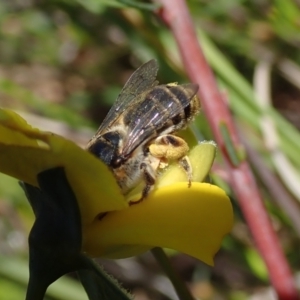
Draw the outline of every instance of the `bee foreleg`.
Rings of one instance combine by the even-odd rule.
[[[140,168],[143,174],[143,177],[145,182],[145,186],[143,189],[142,194],[140,199],[136,201],[131,201],[129,204],[131,205],[136,204],[144,200],[148,195],[152,189],[154,185],[156,180],[156,176],[155,172],[151,166],[151,165],[145,163],[141,163]]]
[[[143,173],[144,178],[145,182],[145,186],[142,193],[142,198],[141,200],[145,198],[148,195],[155,183],[156,177],[155,173],[151,166],[145,163],[142,163],[140,167]]]
[[[191,187],[192,177],[192,167],[189,159],[188,156],[185,156],[178,161],[181,167],[183,168],[187,175],[188,181],[188,187]]]

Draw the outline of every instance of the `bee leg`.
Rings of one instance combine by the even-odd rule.
[[[156,177],[154,171],[150,166],[145,163],[142,163],[140,167],[142,169],[144,177],[145,183],[146,184],[143,190],[141,200],[147,197],[153,186],[154,186]]]
[[[131,205],[139,203],[145,199],[148,195],[152,189],[155,183],[156,177],[155,173],[152,167],[151,166],[146,164],[147,163],[143,163],[140,165],[140,169],[142,170],[145,183],[145,187],[143,189],[142,194],[140,199],[136,201],[131,201],[130,200],[129,205]]]
[[[192,179],[192,167],[189,159],[187,155],[189,148],[187,143],[181,138],[177,136],[167,134],[169,135],[164,135],[157,137],[154,143],[149,146],[149,150],[152,156],[159,158],[163,161],[163,159],[169,161],[177,161],[187,174],[188,182],[188,187],[192,186],[191,185]]]
[[[163,135],[155,139],[154,143],[153,143],[149,146],[149,150],[151,154],[155,157],[160,158],[164,158],[168,160],[169,161],[179,160],[186,156],[189,150],[188,144],[181,138],[177,136],[173,135]]]
[[[183,168],[187,175],[188,181],[188,185],[189,189],[191,187],[192,177],[192,167],[189,159],[188,156],[185,156],[178,161],[181,167]]]

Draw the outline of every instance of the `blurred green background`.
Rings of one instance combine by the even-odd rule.
[[[141,64],[152,58],[156,58],[160,66],[158,78],[161,83],[175,82],[188,82],[173,37],[160,19],[151,10],[128,7],[128,1],[74,0],[1,0],[0,5],[0,106],[18,111],[30,123],[39,128],[58,133],[84,146],[102,121],[130,74]],[[226,99],[242,136],[252,153],[251,163],[259,162],[254,168],[258,183],[275,229],[296,278],[300,278],[299,238],[300,234],[299,182],[300,178],[300,92],[300,1],[284,0],[226,0],[189,0],[188,4],[200,40]],[[265,300],[271,288],[265,266],[254,247],[252,238],[237,203],[232,195],[236,221],[231,235],[225,238],[223,246],[217,255],[215,268],[211,269],[194,259],[181,254],[170,254],[172,262],[182,277],[190,286],[195,296],[204,299],[247,299],[251,296],[259,296]],[[27,265],[27,238],[33,219],[33,215],[16,180],[0,174],[0,299],[24,299],[28,276]],[[149,253],[140,257],[117,261],[99,260],[105,269],[121,281],[135,296],[136,300],[159,299],[177,299],[172,288]],[[71,274],[61,279],[49,289],[48,299],[87,299],[75,275]],[[212,179],[232,194],[219,154],[212,173]],[[213,139],[206,119],[203,113],[194,123],[200,139]],[[283,196],[275,192],[275,185],[266,180],[259,167],[269,170],[269,175],[286,194]],[[286,203],[292,203],[296,209],[290,209]]]

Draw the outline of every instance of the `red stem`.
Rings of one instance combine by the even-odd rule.
[[[232,186],[256,243],[269,271],[271,281],[277,293],[279,299],[290,300],[299,299],[296,290],[292,274],[281,248],[279,241],[271,225],[270,220],[264,206],[254,178],[248,163],[245,161],[236,166],[232,165],[226,151],[225,142],[220,131],[220,124],[225,124],[229,131],[232,140],[236,148],[240,147],[240,142],[230,113],[227,106],[223,100],[218,88],[212,72],[205,59],[202,51],[198,43],[197,38],[186,4],[184,0],[160,0],[162,7],[160,14],[162,18],[170,28],[176,40],[187,72],[193,82],[197,82],[200,86],[199,95],[205,113],[209,121],[218,144],[223,153]]]

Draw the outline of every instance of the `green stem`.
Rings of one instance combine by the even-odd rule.
[[[167,256],[163,250],[162,248],[156,247],[151,250],[151,251],[153,255],[161,267],[168,277],[172,283],[175,289],[178,296],[181,300],[195,300],[195,299],[191,294],[187,287],[180,278],[172,266]]]
[[[39,278],[33,278],[31,275],[28,283],[26,296],[25,300],[43,300],[45,296],[46,291],[48,286],[47,284],[43,284],[42,280],[37,279]]]
[[[121,286],[112,276],[108,274],[91,259],[83,255],[81,257],[83,263],[87,268],[83,270],[79,270],[78,273],[81,281],[90,299],[109,299],[128,300],[132,300],[133,296],[123,288]]]

